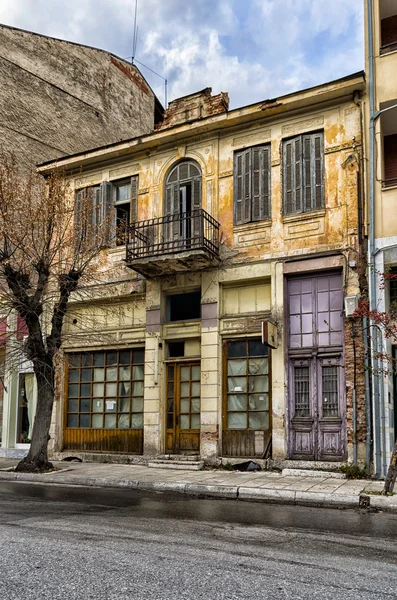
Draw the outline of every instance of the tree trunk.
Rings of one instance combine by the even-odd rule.
[[[31,445],[27,456],[18,463],[15,471],[26,472],[42,472],[53,467],[52,463],[48,462],[48,442],[50,438],[49,433],[54,397],[54,365],[47,365],[43,368],[42,364],[35,374],[37,383],[38,395],[36,413],[34,420]]]
[[[382,492],[385,495],[393,492],[397,474],[397,440],[393,449],[393,450],[388,470],[387,476],[386,476],[384,488]]]

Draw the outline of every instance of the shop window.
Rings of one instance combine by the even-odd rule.
[[[168,321],[181,321],[197,319],[201,319],[201,291],[182,294],[168,295],[167,302]]]
[[[227,365],[226,380],[226,429],[244,430],[249,429],[270,430],[269,372],[268,357],[268,348],[262,344],[259,339],[244,339],[226,342]]]
[[[117,429],[143,429],[144,363],[144,348],[130,350],[106,351],[68,354],[68,390],[66,412],[66,423],[68,428]]]

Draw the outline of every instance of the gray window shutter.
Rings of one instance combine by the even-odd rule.
[[[166,186],[165,193],[165,212],[164,216],[165,220],[165,235],[166,241],[171,241],[175,239],[179,236],[179,183],[173,183]]]
[[[293,140],[294,149],[293,166],[294,167],[293,176],[294,204],[293,211],[297,213],[302,212],[302,143],[301,136],[299,136]]]
[[[270,217],[270,145],[252,148],[252,158],[251,162],[252,180],[251,203],[251,221],[260,221]]]
[[[201,178],[196,177],[192,179],[191,193],[192,195],[192,210],[194,211],[193,220],[193,230],[192,232],[194,237],[200,237],[202,230],[202,223],[201,210],[200,212],[201,206],[202,195],[201,186]]]
[[[95,221],[97,233],[104,245],[112,245],[115,240],[116,220],[116,215],[113,200],[113,194],[114,190],[112,182],[102,182],[100,186],[96,191]]]
[[[312,183],[313,175],[313,161],[312,142],[313,140],[311,135],[305,135],[302,140],[303,146],[303,179],[304,199],[303,212],[307,212],[313,210],[313,187]]]
[[[74,231],[75,245],[79,246],[84,239],[86,235],[86,231],[84,214],[85,210],[84,201],[87,196],[87,188],[83,188],[75,192],[75,199],[74,222]]]
[[[320,209],[325,207],[324,186],[324,139],[323,132],[313,134],[314,142],[314,166],[313,170],[314,176],[314,209]]]
[[[131,206],[130,219],[130,223],[135,223],[138,219],[138,200],[139,184],[139,180],[137,175],[132,177],[131,178]]]
[[[294,148],[293,141],[290,140],[283,143],[283,185],[284,199],[283,203],[284,207],[284,214],[288,215],[294,212],[295,203],[294,174]]]
[[[251,219],[251,197],[250,199],[251,190],[250,149],[238,152],[236,152],[234,158],[234,220],[235,224],[241,224],[249,222]]]

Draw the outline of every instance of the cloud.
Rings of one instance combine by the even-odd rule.
[[[211,85],[214,93],[228,90],[233,107],[251,103],[321,83],[361,69],[363,65],[363,21],[361,0],[243,0],[201,0],[197,2],[182,0],[138,0],[138,23],[139,27],[137,59],[169,80],[170,99]],[[131,56],[135,0],[50,0],[2,0],[0,4],[0,22],[73,41],[103,48],[123,57]],[[164,99],[164,84],[161,78],[140,67],[160,99]]]

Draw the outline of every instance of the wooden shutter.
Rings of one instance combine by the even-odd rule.
[[[234,221],[236,225],[250,222],[251,218],[251,200],[250,196],[251,192],[251,170],[250,149],[235,153],[234,162]]]
[[[303,150],[303,158],[302,156],[303,164],[303,212],[307,212],[313,210],[313,165],[312,136],[308,135],[304,135],[302,140]]]
[[[293,212],[297,213],[302,212],[302,145],[301,136],[299,136],[293,140],[294,153],[293,158],[293,179],[294,199],[294,203]]]
[[[165,222],[165,235],[166,241],[171,241],[179,237],[179,183],[173,183],[166,186],[165,193],[165,208],[164,212]]]
[[[202,222],[201,211],[202,194],[201,177],[196,177],[192,179],[191,189],[192,199],[191,197],[192,205],[192,211],[194,211],[193,222],[193,229],[192,233],[194,237],[200,236],[202,231],[202,227],[201,226]]]
[[[304,199],[303,211],[307,212],[320,209],[324,207],[324,165],[323,132],[313,134],[309,134],[302,136],[303,152]]]
[[[260,221],[270,217],[270,145],[252,148],[251,164],[252,176],[251,181],[252,185],[251,196],[251,221]]]
[[[138,200],[139,184],[139,180],[138,175],[131,177],[131,200],[130,219],[130,223],[135,223],[138,219]]]
[[[283,143],[283,184],[284,200],[283,202],[284,214],[288,215],[294,212],[295,204],[295,193],[294,184],[295,178],[294,174],[295,164],[295,148],[292,140],[290,140]]]
[[[94,202],[94,223],[95,227],[94,230],[98,238],[98,241],[105,246],[110,245],[115,241],[116,217],[113,199],[114,188],[112,183],[108,182],[102,182],[99,188],[95,189]]]
[[[80,246],[86,235],[86,224],[84,214],[84,210],[85,200],[87,196],[87,188],[83,188],[75,192],[75,200],[74,223],[74,235],[76,248]]]
[[[314,176],[314,209],[319,209],[324,208],[325,204],[324,183],[324,145],[323,132],[313,134],[314,142],[314,154],[313,158],[314,162],[314,166],[313,170]]]

